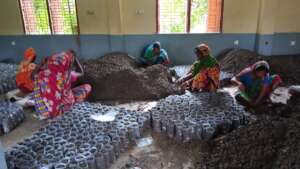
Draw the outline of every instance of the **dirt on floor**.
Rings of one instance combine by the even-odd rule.
[[[217,138],[211,141],[207,150],[203,152],[203,155],[199,157],[196,168],[203,169],[212,169],[216,168],[223,169],[231,169],[235,168],[240,169],[296,169],[300,167],[300,113],[299,98],[290,99],[287,105],[279,104],[275,104],[271,106],[259,108],[254,110],[253,113],[257,115],[257,120],[253,123],[224,136]]]
[[[114,53],[105,56],[98,59],[85,61],[83,63],[85,71],[85,77],[82,81],[86,83],[90,83],[92,85],[93,91],[90,97],[91,101],[103,101],[107,100],[112,101],[118,100],[119,101],[147,100],[152,100],[159,99],[165,97],[169,95],[181,93],[179,89],[172,81],[172,76],[168,69],[164,66],[160,65],[156,65],[145,68],[139,66],[137,61],[131,57],[126,54],[122,53]]]
[[[283,165],[276,167],[282,169],[290,163],[296,162],[295,165],[299,167],[297,163],[297,158],[300,151],[298,142],[300,131],[300,116],[295,118],[296,114],[291,112],[299,112],[297,107],[291,105],[298,104],[289,100],[288,105],[284,105],[290,97],[288,94],[288,88],[282,87],[277,89],[271,97],[274,103],[254,110],[250,110],[254,115],[249,126],[244,126],[233,132],[213,139],[206,142],[197,142],[179,143],[164,135],[148,131],[143,137],[146,139],[151,138],[153,142],[150,144],[142,147],[134,146],[131,150],[124,153],[120,157],[111,167],[111,169],[197,169],[210,169],[221,168],[229,169],[233,168],[240,169],[273,169],[274,163]],[[148,104],[144,103],[137,107],[142,110],[156,103],[154,102]],[[235,87],[223,89],[233,94],[238,89]],[[135,107],[133,102],[131,105],[125,104],[119,106],[127,108],[126,106]]]
[[[239,73],[240,71],[248,66],[249,66],[260,60],[267,60],[270,65],[270,70],[272,74],[279,74],[282,78],[285,85],[289,85],[298,84],[300,83],[300,68],[299,70],[300,62],[300,54],[298,55],[263,56],[260,55],[255,52],[250,51],[245,49],[227,49],[218,56],[218,59],[220,62],[221,67],[222,71],[223,71],[235,74]]]
[[[179,143],[163,135],[155,133],[150,134],[150,132],[146,132],[146,133],[142,139],[149,139],[153,141],[147,145],[143,146],[135,146],[129,151],[121,155],[119,159],[109,168],[112,169],[194,169],[194,157],[198,156],[199,151],[200,147],[198,143],[185,144]]]
[[[272,74],[273,73],[279,74],[282,77],[284,84],[289,85],[291,85],[300,84],[300,68],[299,70],[300,64],[300,54],[298,55],[288,55],[278,56],[266,57],[265,60],[267,60],[269,62]]]

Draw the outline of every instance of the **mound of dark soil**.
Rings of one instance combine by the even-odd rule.
[[[156,65],[146,68],[141,68],[136,61],[125,53],[113,53],[102,57],[98,59],[85,61],[83,63],[85,71],[85,77],[83,81],[91,84],[93,89],[90,99],[93,101],[122,101],[145,100],[149,100],[162,98],[172,94],[179,94],[179,89],[172,82],[172,78],[168,68],[161,65]]]
[[[266,59],[268,61],[270,65],[271,71],[273,73],[279,74],[283,79],[285,84],[292,85],[296,84],[300,84],[300,68],[299,70],[300,64],[300,54],[298,55],[289,55],[279,56],[265,57],[265,61]]]
[[[213,140],[209,146],[208,151],[204,153],[199,162],[197,168],[202,169],[212,169],[216,168],[221,169],[286,169],[290,168],[293,169],[300,168],[300,141],[299,143],[300,135],[300,107],[294,105],[299,105],[300,99],[289,100],[288,105],[275,106],[265,112],[259,112],[258,120],[252,124],[239,129],[223,137]],[[282,116],[285,113],[289,113],[288,115]],[[277,112],[282,112],[279,114],[275,113]]]
[[[258,54],[249,50],[243,49],[231,49],[233,50],[228,50],[219,56],[218,57],[221,67],[222,71],[223,71],[235,74],[239,73],[241,70],[250,65],[262,59]]]

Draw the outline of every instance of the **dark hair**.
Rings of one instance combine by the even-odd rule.
[[[74,57],[78,57],[77,56],[76,52],[72,49],[68,50],[68,52],[70,52]]]
[[[255,67],[255,71],[264,71],[269,72],[269,69],[266,67],[262,65],[260,66],[256,68]]]
[[[77,54],[76,53],[73,49],[69,49],[68,51],[73,54]]]
[[[155,42],[153,45],[153,48],[160,48],[160,43],[159,42]]]

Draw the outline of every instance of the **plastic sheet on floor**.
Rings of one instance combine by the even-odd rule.
[[[148,146],[152,144],[153,142],[153,138],[151,137],[145,137],[147,138],[142,138],[138,140],[137,141],[137,145],[139,148]]]
[[[109,122],[114,121],[116,116],[118,113],[116,110],[110,110],[105,114],[95,114],[91,115],[91,118],[97,121],[104,122]]]

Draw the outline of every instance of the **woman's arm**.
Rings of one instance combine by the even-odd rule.
[[[232,78],[231,81],[233,83],[238,86],[239,90],[243,92],[245,92],[246,88],[244,84],[241,82],[239,77],[237,76],[236,76]]]
[[[78,57],[75,57],[75,61],[76,71],[77,76],[80,77],[84,76],[84,71],[82,66],[77,58]]]
[[[42,63],[38,64],[32,72],[31,77],[32,80],[34,80],[34,76],[37,74],[38,74],[39,71],[44,67],[47,62],[48,57],[46,57],[40,62]]]
[[[168,58],[162,63],[164,66],[168,66],[171,62],[169,58]]]
[[[238,74],[231,79],[231,82],[236,85],[238,86],[240,91],[245,92],[246,88],[244,84],[242,83],[240,79],[241,79],[241,77],[247,73],[248,73],[252,70],[248,68],[247,68],[243,70]]]
[[[193,78],[193,72],[192,74],[193,70],[193,64],[189,70],[186,75],[177,80],[177,82],[176,83],[180,85],[181,85],[187,81]]]
[[[188,81],[193,78],[192,73],[188,73],[188,74],[178,80],[177,83],[180,85],[186,82],[187,81]]]
[[[261,102],[264,98],[267,92],[268,85],[264,85],[261,90],[257,99],[252,102],[253,107],[254,106],[260,104]]]
[[[182,82],[180,86],[182,87],[180,88],[187,89],[190,87],[191,87],[192,81],[193,83],[193,78],[189,78],[191,79],[186,79],[183,83]]]

